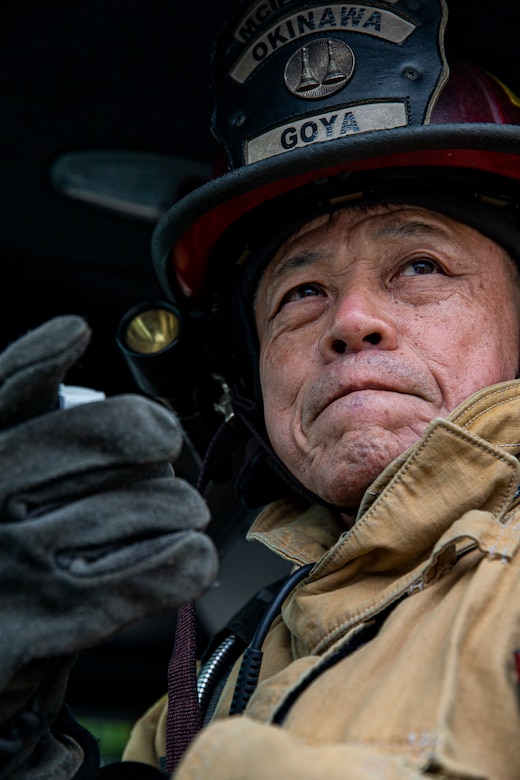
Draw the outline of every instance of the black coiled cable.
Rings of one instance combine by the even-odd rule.
[[[270,627],[288,594],[292,591],[295,586],[303,580],[316,564],[312,563],[302,567],[291,574],[284,583],[270,604],[258,626],[249,645],[244,652],[230,709],[230,715],[242,713],[257,686],[263,655],[261,648]]]

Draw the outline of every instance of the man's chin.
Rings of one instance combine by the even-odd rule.
[[[371,434],[366,431],[357,431],[343,437],[337,445],[324,448],[319,459],[315,457],[300,479],[306,487],[326,502],[341,508],[345,507],[354,508],[359,506],[367,489],[388,465],[419,440],[419,435],[410,432],[408,436],[399,438],[388,432],[379,431],[378,435]]]
[[[305,485],[311,491],[324,501],[339,508],[347,508],[353,511],[359,506],[367,489],[383,469],[373,473],[365,472],[361,474],[357,468],[350,469],[343,467],[332,479],[324,477],[321,481],[317,479]]]

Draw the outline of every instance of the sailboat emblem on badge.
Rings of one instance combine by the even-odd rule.
[[[320,38],[309,42],[295,52],[287,62],[284,73],[284,78],[287,88],[296,96],[307,99],[321,98],[335,93],[342,89],[352,77],[355,65],[355,57],[351,48],[346,44],[336,39],[326,38]]]

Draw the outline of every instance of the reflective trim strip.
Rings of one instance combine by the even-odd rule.
[[[230,77],[238,83],[243,84],[262,62],[283,46],[318,32],[331,35],[335,32],[348,31],[369,35],[399,45],[403,43],[416,28],[416,24],[392,11],[370,6],[335,3],[316,6],[306,11],[299,12],[283,18],[249,45],[229,73]]]
[[[246,142],[244,150],[244,160],[246,165],[299,148],[340,138],[345,136],[379,130],[403,127],[408,125],[406,103],[394,101],[355,105],[327,115],[318,114],[273,129]]]

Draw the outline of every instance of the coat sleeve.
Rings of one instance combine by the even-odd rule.
[[[421,778],[434,777],[438,780],[449,777],[437,768],[430,774],[423,760],[414,764],[412,760],[388,754],[371,747],[345,744],[309,745],[282,728],[258,722],[246,716],[236,716],[210,726],[200,733],[188,751],[174,776],[174,780],[258,780],[272,780],[277,777],[286,780],[372,780],[417,780]],[[456,780],[457,775],[449,774],[450,780]],[[472,780],[466,772],[463,779]]]

